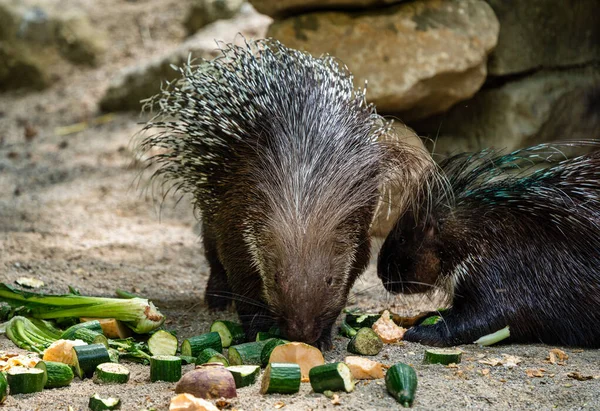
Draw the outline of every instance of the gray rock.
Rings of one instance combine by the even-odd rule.
[[[20,88],[39,89],[45,88],[50,82],[42,59],[32,56],[26,48],[7,44],[8,43],[0,42],[0,91]]]
[[[274,17],[278,17],[310,11],[326,9],[363,9],[383,6],[401,2],[406,0],[249,0],[258,12]]]
[[[178,77],[178,72],[173,69],[172,65],[179,66],[186,62],[190,55],[194,58],[213,58],[219,54],[214,38],[219,40],[240,42],[244,40],[236,34],[240,33],[249,38],[259,38],[264,36],[271,19],[256,12],[251,8],[236,16],[231,22],[217,21],[191,37],[178,48],[148,62],[127,68],[114,77],[105,94],[100,101],[100,108],[105,111],[139,111],[142,107],[141,101],[158,93],[162,84],[166,81],[172,80]]]
[[[218,20],[231,18],[239,12],[245,0],[195,0],[192,4],[186,20],[184,24],[189,34],[193,34],[201,28],[209,24]]]
[[[600,21],[598,0],[578,0],[574,1],[556,0],[532,0],[522,1],[486,0],[494,10],[500,22],[500,32],[497,46],[489,58],[488,65],[489,74],[499,76],[530,71],[538,69],[580,65],[593,61],[600,61]]]
[[[368,80],[368,99],[376,104],[381,113],[399,113],[402,120],[416,119],[444,111],[459,101],[471,98],[484,82],[486,75],[486,57],[496,44],[499,26],[493,11],[486,2],[478,0],[451,0],[443,2],[435,0],[423,0],[365,12],[319,12],[291,17],[274,23],[269,29],[268,35],[281,40],[286,46],[309,51],[314,55],[331,54],[341,59],[355,75],[357,85],[362,85]]]
[[[73,14],[62,18],[57,25],[56,36],[56,41],[60,54],[73,63],[82,64],[96,65],[100,56],[105,52],[107,39],[103,35],[93,28],[87,16],[80,14]]]
[[[545,142],[582,139],[600,139],[600,67],[588,67],[588,68],[559,71],[543,71],[531,76],[491,89],[481,91],[471,100],[459,103],[447,113],[412,125],[421,135],[427,134],[434,139],[439,133],[434,150],[441,155],[464,151],[472,151],[490,147],[512,149]]]

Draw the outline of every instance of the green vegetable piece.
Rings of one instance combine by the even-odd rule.
[[[340,334],[348,338],[351,338],[355,336],[357,332],[358,331],[349,325],[347,323],[345,320],[343,320],[340,327]]]
[[[236,366],[230,366],[226,368],[229,370],[233,376],[236,386],[236,388],[240,388],[251,385],[255,383],[260,372],[260,367],[256,365],[240,365]]]
[[[261,365],[261,355],[264,347],[270,340],[250,342],[229,347],[228,352],[228,357],[230,365]]]
[[[243,329],[241,325],[237,323],[230,321],[221,320],[213,322],[210,328],[210,332],[218,332],[221,338],[223,348],[227,348],[233,345],[241,344],[246,341],[246,337]]]
[[[8,395],[8,383],[4,373],[0,372],[0,404],[2,404],[6,399]]]
[[[440,364],[447,365],[452,363],[457,364],[461,362],[461,357],[462,353],[460,350],[450,349],[426,349],[424,356],[423,363],[428,364]]]
[[[358,311],[351,310],[346,312],[345,321],[349,326],[356,329],[363,328],[370,328],[382,315],[378,313],[366,313]]]
[[[264,345],[261,351],[261,367],[265,367],[268,365],[271,354],[275,347],[288,343],[289,341],[277,338],[273,338],[275,339],[266,340]]]
[[[6,378],[9,386],[11,395],[33,393],[42,391],[44,387],[44,382],[46,378],[46,371],[39,368],[27,368],[25,367],[17,366],[15,367],[11,367],[7,372]]]
[[[274,338],[279,339],[280,337],[279,335],[270,333],[268,332],[258,332],[256,336],[256,340],[254,341],[263,341]]]
[[[183,341],[181,347],[181,354],[185,356],[191,356],[196,358],[200,353],[203,350],[207,348],[211,348],[217,351],[222,351],[222,344],[220,335],[216,332],[212,332],[188,338]]]
[[[388,370],[385,377],[385,381],[387,390],[403,407],[411,407],[414,401],[417,385],[417,377],[413,368],[407,364],[401,363],[397,363]]]
[[[121,403],[119,398],[114,397],[102,398],[99,394],[95,393],[90,399],[88,405],[91,411],[101,411],[121,409],[120,408]]]
[[[299,364],[285,363],[270,363],[266,368],[263,374],[261,389],[262,394],[272,393],[285,394],[292,394],[298,392],[301,384],[301,370]]]
[[[122,365],[110,362],[97,365],[94,377],[94,382],[98,383],[109,384],[123,384],[129,382],[130,372],[128,368]]]
[[[174,356],[169,356],[162,355],[150,357],[150,378],[152,382],[160,381],[173,382],[177,382],[181,378],[182,370],[181,358]]]
[[[362,328],[357,331],[356,335],[352,338],[348,344],[347,349],[351,353],[363,355],[376,355],[383,349],[383,343],[379,336],[370,328]]]
[[[484,336],[473,342],[482,346],[487,346],[492,345],[498,342],[510,337],[510,330],[508,325],[506,327],[495,332]]]
[[[99,333],[90,329],[84,328],[80,328],[75,331],[74,334],[73,340],[81,340],[89,344],[103,344],[107,349],[109,346],[108,339],[101,333]]]
[[[164,330],[158,330],[149,338],[147,343],[149,350],[152,355],[168,355],[172,356],[176,354],[178,346],[178,340],[176,336],[169,332]]]
[[[74,367],[76,375],[81,379],[94,377],[93,375],[98,365],[106,362],[110,362],[110,357],[107,348],[102,344],[94,344],[88,345],[74,346],[72,349],[76,359]]]
[[[225,366],[229,366],[229,363],[226,357],[222,353],[215,350],[211,348],[207,348],[200,352],[194,363],[197,365],[201,365],[206,363],[215,362],[219,362]]]
[[[310,369],[309,374],[310,383],[315,393],[323,393],[328,390],[331,391],[341,391],[350,392],[354,390],[354,381],[349,367],[344,362],[336,362],[338,363],[333,363],[316,366]]]
[[[443,318],[440,316],[430,316],[420,323],[420,325],[428,326],[429,325],[433,325],[440,321]]]
[[[43,361],[46,368],[47,380],[43,388],[57,388],[67,386],[71,383],[74,377],[73,371],[69,365],[63,363],[50,361]],[[37,363],[39,364],[43,362]]]
[[[60,339],[73,340],[77,339],[74,334],[79,330],[84,329],[92,331],[98,334],[104,334],[100,322],[97,320],[91,320],[93,321],[82,322],[74,325],[65,330],[60,337]]]

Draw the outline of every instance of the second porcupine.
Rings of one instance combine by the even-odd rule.
[[[223,309],[233,300],[248,337],[253,338],[256,332],[277,322],[287,338],[330,348],[333,323],[346,303],[349,291],[368,263],[370,254],[369,226],[372,220],[385,170],[401,169],[406,162],[408,173],[417,168],[418,157],[408,145],[384,143],[381,137],[390,131],[389,126],[365,101],[364,90],[355,90],[352,77],[345,67],[331,57],[315,58],[306,53],[286,48],[275,40],[259,40],[242,47],[227,45],[218,59],[180,68],[182,79],[169,85],[150,103],[159,105],[158,117],[147,124],[146,129],[154,128],[159,130],[145,139],[141,147],[147,150],[158,148],[164,150],[150,159],[160,166],[157,172],[185,192],[192,194],[194,207],[201,213],[203,243],[210,270],[205,299],[211,309]]]
[[[529,174],[515,173],[513,169],[522,167],[558,150],[555,146],[541,145],[504,155],[491,151],[457,155],[440,162],[447,184],[439,184],[439,175],[434,172],[420,194],[420,207],[406,213],[399,219],[382,246],[378,260],[378,274],[389,292],[418,293],[440,288],[447,289],[451,299],[451,308],[442,314],[443,320],[433,325],[419,325],[408,330],[403,339],[438,346],[448,346],[471,343],[482,336],[509,325],[511,342],[539,342],[572,346],[600,347],[600,151],[567,160]]]

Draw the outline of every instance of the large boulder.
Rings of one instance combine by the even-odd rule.
[[[430,118],[425,121],[411,124],[422,135],[428,134],[433,138],[437,138],[434,151],[441,155],[448,155],[454,152],[479,150],[487,147],[513,149],[545,142],[584,139],[600,139],[600,67],[590,67],[589,68],[542,72],[493,88],[481,91],[471,100],[459,103],[444,115]]]
[[[230,21],[217,21],[188,39],[176,49],[156,58],[125,69],[114,77],[100,102],[100,108],[105,111],[139,111],[143,105],[141,101],[158,93],[162,84],[178,77],[178,72],[174,70],[172,66],[180,66],[186,62],[190,56],[194,58],[215,58],[219,53],[214,39],[230,42],[234,41],[238,44],[244,40],[238,33],[248,38],[260,38],[264,37],[268,26],[271,21],[269,17],[256,13],[250,6]]]
[[[496,44],[499,28],[498,22],[490,6],[482,0],[421,0],[366,12],[318,12],[290,17],[273,23],[269,29],[268,35],[278,39],[287,46],[308,51],[314,55],[331,54],[342,60],[354,74],[357,86],[361,86],[368,80],[368,99],[377,105],[378,111],[386,113],[399,113],[402,120],[418,119],[444,111],[458,102],[470,98],[482,85],[486,77],[486,62],[488,54]]]
[[[378,7],[398,3],[405,0],[249,0],[258,12],[274,17],[277,17],[322,9],[354,9]]]
[[[600,60],[600,21],[598,0],[579,0],[575,1],[555,0],[532,0],[522,1],[486,0],[494,10],[500,22],[500,32],[497,46],[490,56],[488,63],[489,75],[500,76],[532,71],[542,68],[552,68],[564,66],[574,66]]]

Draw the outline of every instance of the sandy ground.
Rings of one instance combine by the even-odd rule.
[[[176,46],[183,38],[182,22],[187,2],[152,0],[133,2],[105,0],[101,2],[70,1],[64,7],[76,5],[87,9],[95,23],[109,31],[111,46],[100,67],[93,69],[69,68],[62,71],[59,82],[50,89],[39,93],[13,93],[0,95],[0,280],[10,282],[23,275],[43,279],[48,291],[64,292],[69,284],[86,294],[111,295],[116,288],[131,290],[148,297],[168,316],[167,326],[185,337],[207,331],[211,321],[217,318],[235,318],[233,312],[209,314],[203,305],[202,296],[208,272],[192,211],[185,200],[176,205],[174,198],[167,198],[161,208],[134,184],[141,168],[133,162],[129,145],[133,134],[138,131],[140,118],[135,114],[118,114],[109,122],[66,136],[59,136],[54,129],[98,116],[96,105],[111,78],[121,68],[158,55]],[[388,365],[401,360],[415,366],[420,382],[414,409],[600,409],[600,378],[580,382],[567,376],[571,372],[600,376],[600,351],[563,348],[570,356],[565,366],[544,363],[550,347],[539,345],[516,345],[487,348],[463,345],[464,361],[458,368],[421,365],[424,346],[407,343],[387,346],[376,358]],[[175,384],[149,382],[149,367],[131,364],[132,376],[130,383],[122,386],[99,386],[90,381],[75,380],[70,387],[35,394],[10,397],[0,410],[67,410],[69,404],[75,410],[86,410],[89,396],[95,393],[119,395],[123,402],[122,410],[152,408],[166,411]],[[336,409],[341,410],[379,410],[399,408],[379,381],[358,384],[354,393],[340,395],[340,405],[334,405],[324,396],[312,393],[308,384],[303,385],[300,393],[292,396],[260,396],[257,385],[240,390],[231,407],[247,410],[273,409],[282,400],[288,410]],[[351,301],[366,310],[391,307],[402,314],[436,306],[424,298],[391,297],[379,286],[372,265],[356,286]],[[523,361],[514,368],[494,367],[478,362],[504,354],[517,356]],[[338,336],[333,351],[325,353],[326,360],[340,360],[344,358],[346,340]],[[14,350],[13,343],[0,335],[0,350]],[[38,134],[30,139],[25,138],[25,127],[33,128]],[[544,369],[541,377],[529,377],[526,372]]]

